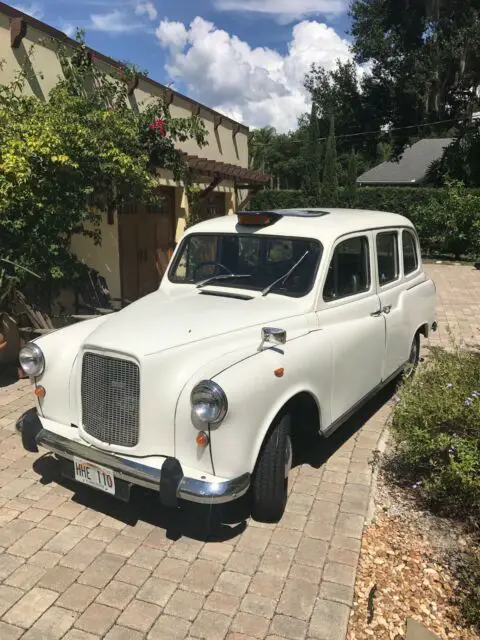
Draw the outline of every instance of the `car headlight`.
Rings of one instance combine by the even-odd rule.
[[[192,412],[195,417],[202,422],[208,424],[217,424],[223,420],[227,414],[228,408],[227,398],[222,388],[216,383],[210,380],[205,380],[197,384],[192,391],[191,396],[191,400]]]
[[[42,351],[36,343],[31,342],[22,347],[19,353],[19,358],[20,364],[25,373],[30,376],[39,376],[44,371],[45,365],[45,359]]]

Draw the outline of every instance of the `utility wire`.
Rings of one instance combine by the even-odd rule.
[[[379,129],[379,130],[359,132],[355,133],[338,135],[333,137],[336,139],[341,139],[361,136],[381,134],[387,135],[394,131],[400,131],[410,129],[420,128],[442,124],[457,122],[459,122],[459,118],[453,118],[451,119],[441,120],[419,124],[402,126],[403,127],[393,127],[387,130]],[[258,146],[269,146],[273,141],[262,143]],[[329,136],[318,138],[319,141],[324,141],[328,139]],[[304,143],[306,140],[290,140],[293,142]]]

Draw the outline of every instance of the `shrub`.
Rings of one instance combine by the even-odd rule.
[[[421,495],[442,514],[461,517],[476,522],[480,516],[480,357],[467,349],[455,346],[451,352],[434,347],[425,365],[413,379],[406,382],[399,393],[399,401],[393,414],[392,431],[396,445],[395,454],[410,481],[417,487]]]
[[[393,212],[406,216],[416,225],[423,249],[427,254],[448,255],[458,258],[462,256],[475,258],[480,256],[480,189],[466,189],[459,183],[452,183],[445,188],[399,187],[363,187],[356,190],[355,208]],[[303,191],[287,190],[264,190],[256,193],[252,199],[252,209],[307,207],[319,207],[326,206],[322,199],[309,198]],[[349,189],[338,189],[337,207],[351,208],[351,194]]]

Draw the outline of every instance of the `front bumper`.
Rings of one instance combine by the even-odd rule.
[[[248,491],[250,484],[250,474],[248,473],[233,479],[214,482],[184,476],[180,462],[176,458],[166,457],[161,469],[145,465],[140,462],[118,456],[61,436],[43,428],[35,409],[31,409],[20,417],[16,424],[16,431],[21,434],[24,447],[32,452],[32,444],[45,448],[60,457],[72,460],[75,456],[112,469],[114,476],[131,484],[141,486],[160,493],[160,501],[166,506],[176,506],[178,499],[204,504],[221,504],[233,501],[241,497]]]

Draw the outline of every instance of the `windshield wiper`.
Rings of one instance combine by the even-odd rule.
[[[300,265],[310,252],[307,250],[302,256],[290,269],[287,273],[276,280],[266,287],[261,293],[262,296],[265,296],[278,284],[284,283],[296,269]]]
[[[219,274],[208,278],[202,281],[196,285],[197,288],[201,288],[215,281],[222,280],[242,278],[247,278],[251,277],[251,274],[235,274]]]

